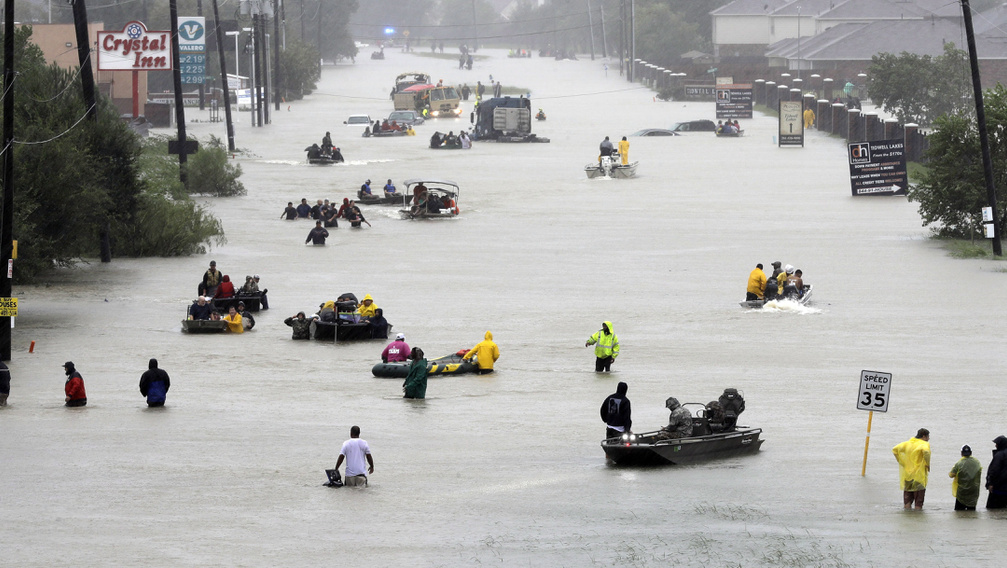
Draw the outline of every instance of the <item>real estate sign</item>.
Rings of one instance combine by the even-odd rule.
[[[802,116],[803,104],[801,101],[779,101],[779,131],[778,144],[780,147],[785,146],[804,146],[804,133]]]
[[[897,139],[852,143],[848,145],[848,157],[850,170],[852,196],[869,195],[906,195],[908,186],[907,171],[904,146],[904,139]]]
[[[751,119],[753,115],[753,93],[752,84],[734,84],[716,85],[716,119]]]

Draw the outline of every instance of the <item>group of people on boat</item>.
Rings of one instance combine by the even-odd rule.
[[[599,146],[599,164],[604,157],[619,158],[621,165],[629,165],[628,155],[630,144],[625,136],[619,141],[617,149],[608,136],[606,136]]]
[[[334,161],[343,162],[344,160],[339,148],[333,146],[330,132],[327,131],[323,137],[321,145],[314,144],[306,149],[309,160],[323,158],[330,159]]]
[[[378,307],[370,294],[365,295],[363,300],[358,303],[355,295],[351,293],[343,293],[336,300],[321,302],[318,311],[310,316],[306,316],[304,312],[299,312],[294,316],[289,317],[283,322],[292,329],[292,340],[310,339],[310,326],[313,321],[318,321],[331,324],[350,323],[355,324],[366,324],[369,331],[369,338],[387,338],[389,324],[383,315],[383,310]]]
[[[782,262],[776,261],[772,263],[773,269],[771,276],[767,276],[761,263],[757,264],[750,274],[746,294],[746,301],[761,300],[769,301],[777,299],[787,299],[800,300],[805,293],[802,270],[796,269],[789,264],[782,268]]]
[[[375,120],[370,128],[372,136],[383,132],[387,133],[392,132],[403,132],[407,135],[411,136],[415,136],[415,130],[413,130],[412,125],[399,125],[396,120],[390,121],[386,118],[381,121]]]
[[[345,198],[340,206],[326,199],[318,199],[315,205],[308,205],[306,198],[302,198],[301,202],[297,207],[293,207],[293,202],[289,202],[281,215],[285,220],[311,219],[316,221],[316,225],[320,224],[324,228],[338,227],[338,220],[343,219],[350,223],[352,227],[360,227],[362,222],[369,225],[355,201]],[[370,180],[363,184],[369,188]],[[324,244],[324,242],[315,244]]]
[[[215,260],[211,260],[209,266],[197,288],[197,295],[209,300],[234,298],[238,296],[248,296],[255,295],[259,296],[262,309],[268,309],[268,303],[266,299],[266,290],[260,290],[259,285],[260,278],[259,274],[247,275],[244,284],[236,290],[228,275],[223,274],[217,269]]]
[[[386,184],[382,187],[384,197],[395,197],[400,195],[397,191],[397,189],[391,178],[388,178]],[[374,196],[371,186],[371,180],[367,179],[361,186],[360,193],[361,198],[365,198],[364,196],[370,197],[374,197]]]
[[[742,394],[736,388],[727,388],[719,398],[706,404],[701,414],[696,417],[674,397],[666,398],[665,405],[670,412],[668,424],[657,433],[657,440],[667,440],[693,437],[695,421],[702,421],[704,433],[707,426],[712,434],[736,430],[738,417],[745,409],[745,402]],[[631,412],[631,404],[627,396],[628,386],[625,382],[619,382],[617,391],[604,400],[600,409],[601,418],[606,424],[606,439],[619,438],[631,432],[632,421]]]
[[[430,143],[430,148],[451,148],[470,149],[472,140],[466,131],[462,130],[457,136],[451,130],[447,135],[437,131],[431,136]]]
[[[188,320],[226,321],[227,325],[226,330],[235,333],[242,333],[253,328],[255,324],[254,316],[247,310],[244,301],[239,301],[236,306],[230,306],[226,315],[222,316],[219,310],[215,308],[211,301],[212,299],[205,296],[199,296],[189,308]]]
[[[732,120],[722,121],[718,121],[716,131],[717,134],[737,134],[741,132],[740,126],[737,120],[731,121]]]
[[[429,191],[427,187],[422,182],[413,187],[412,205],[409,212],[414,216],[424,213],[431,214],[439,214],[445,210],[450,211],[457,216],[458,212],[458,206],[454,199],[449,194],[435,194]]]
[[[410,348],[403,333],[398,333],[393,341],[386,346],[381,354],[382,363],[406,363],[410,361],[408,373],[403,385],[404,398],[411,398],[420,399],[424,398],[427,384],[428,363],[421,348],[416,347]],[[491,331],[485,331],[484,339],[469,350],[461,350],[456,354],[466,361],[472,361],[477,365],[477,374],[488,374],[494,372],[494,364],[499,359],[500,353],[497,345],[493,340],[493,335]]]

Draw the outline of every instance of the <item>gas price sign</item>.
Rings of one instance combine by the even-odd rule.
[[[863,370],[861,374],[860,387],[858,393],[857,408],[860,410],[886,412],[888,407],[892,373],[887,373]]]

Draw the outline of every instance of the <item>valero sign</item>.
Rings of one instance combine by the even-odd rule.
[[[148,31],[142,22],[133,21],[126,24],[121,32],[107,31],[97,31],[98,47],[98,70],[122,70],[139,71],[172,70],[171,43],[171,31]]]

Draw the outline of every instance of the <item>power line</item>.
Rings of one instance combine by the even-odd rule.
[[[76,128],[82,121],[88,117],[88,113],[93,109],[95,105],[91,105],[77,121],[66,130],[55,136],[46,140],[36,141],[24,141],[12,140],[13,143],[21,145],[39,145],[51,142],[67,134]]]

